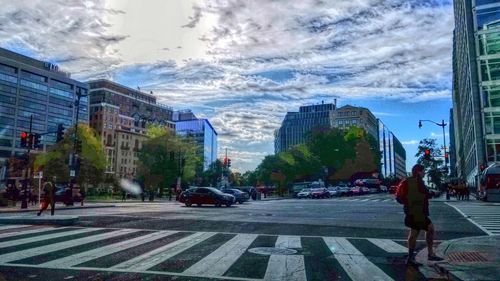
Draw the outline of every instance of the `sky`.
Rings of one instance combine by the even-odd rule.
[[[339,106],[348,104],[367,107],[396,135],[406,149],[408,170],[416,162],[415,155],[419,140],[428,137],[436,138],[442,144],[443,130],[430,122],[418,129],[418,119],[448,122],[451,102],[453,8],[451,0],[232,0],[28,0],[0,0],[0,46],[38,59],[55,63],[79,80],[106,78],[130,87],[154,92],[160,102],[178,109],[191,109],[199,117],[208,118],[218,133],[219,155],[227,148],[234,168],[242,172],[254,169],[266,155],[274,153],[274,130],[279,127],[287,111],[297,111],[299,106],[338,101]]]

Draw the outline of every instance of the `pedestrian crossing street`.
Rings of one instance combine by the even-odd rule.
[[[144,273],[175,276],[196,277],[205,277],[223,280],[282,280],[293,281],[316,280],[401,280],[404,276],[402,272],[387,268],[388,261],[399,260],[399,267],[404,268],[404,261],[407,251],[403,241],[396,241],[388,239],[304,236],[173,231],[154,231],[138,229],[83,228],[79,227],[37,227],[25,225],[0,225],[0,265],[55,269],[82,270],[94,270],[133,273]],[[248,250],[261,248],[270,249],[268,254],[260,254]],[[292,250],[292,254],[283,254],[282,248]]]
[[[472,223],[489,235],[500,235],[500,203],[473,202],[461,201],[451,202],[445,203],[447,204],[455,209]]]

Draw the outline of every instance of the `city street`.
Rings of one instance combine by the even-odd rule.
[[[393,195],[378,194],[355,197],[346,197],[327,199],[291,199],[247,202],[229,208],[206,206],[188,208],[176,202],[117,203],[115,208],[104,208],[58,211],[58,215],[80,215],[78,226],[66,227],[36,226],[0,226],[0,280],[103,280],[365,280],[424,280],[440,277],[430,274],[427,264],[418,268],[406,267],[405,260],[407,253],[405,242],[407,231],[404,226],[402,206],[393,200]],[[437,200],[430,203],[431,218],[436,227],[436,244],[451,239],[483,235],[487,234],[453,207],[478,206],[476,201],[447,203]],[[425,246],[423,234],[418,243],[418,251]]]

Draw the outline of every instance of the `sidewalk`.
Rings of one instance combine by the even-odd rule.
[[[71,206],[67,206],[61,203],[56,203],[56,210],[65,210],[80,209],[103,208],[115,207],[115,205],[108,202],[103,202],[99,203],[95,202],[84,202],[84,206],[81,206],[79,202],[75,202],[75,205]],[[27,209],[21,209],[21,203],[17,201],[16,206],[9,205],[11,206],[0,207],[0,214],[4,213],[16,213],[35,212],[39,210],[39,204],[33,205],[29,204]],[[50,211],[50,206],[49,209]]]
[[[436,255],[446,258],[443,262],[429,263],[438,273],[446,275],[451,280],[481,280],[488,281],[499,280],[500,272],[500,236],[490,236],[470,237],[450,240],[442,243],[436,248]],[[417,261],[423,264],[428,263],[426,258],[428,250],[424,249],[417,255]]]

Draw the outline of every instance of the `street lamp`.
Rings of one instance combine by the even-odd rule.
[[[443,141],[444,147],[443,145],[444,150],[445,166],[446,171],[448,174],[448,169],[447,165],[448,163],[448,159],[446,149],[445,129],[446,125],[447,127],[447,123],[445,123],[443,119],[441,123],[438,123],[431,120],[419,120],[419,125],[418,123],[419,129],[422,127],[422,122],[428,122],[433,123],[438,126],[442,127],[443,133]]]

